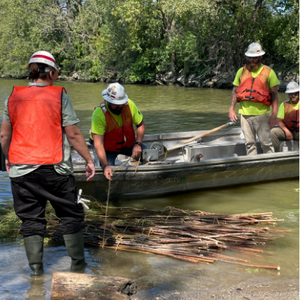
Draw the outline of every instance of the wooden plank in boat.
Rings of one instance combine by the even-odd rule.
[[[73,300],[82,299],[97,300],[95,299],[108,300],[112,299],[119,300],[123,300],[136,293],[137,287],[135,283],[129,279],[120,277],[106,276],[65,272],[55,272],[52,279],[51,294],[50,300],[64,300],[68,299]]]

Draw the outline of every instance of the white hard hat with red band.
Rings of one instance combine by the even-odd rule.
[[[255,42],[253,43],[252,43],[248,46],[247,51],[245,54],[247,57],[257,57],[261,56],[265,54],[265,52],[262,48],[262,47],[259,43]]]
[[[50,66],[58,70],[58,68],[56,64],[56,62],[54,58],[49,52],[45,51],[36,51],[31,57],[28,64],[29,65],[32,63],[42,63]]]

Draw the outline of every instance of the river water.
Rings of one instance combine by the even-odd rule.
[[[136,280],[138,286],[139,294],[151,297],[171,291],[179,293],[204,288],[219,289],[244,282],[281,280],[298,279],[299,272],[299,181],[296,179],[279,182],[272,182],[228,188],[206,190],[156,198],[147,198],[122,201],[119,205],[134,207],[143,207],[155,209],[164,209],[167,205],[185,209],[234,214],[236,213],[273,212],[274,217],[285,220],[277,224],[276,228],[290,230],[291,232],[278,235],[263,248],[273,253],[250,257],[250,263],[280,266],[281,271],[266,270],[219,262],[211,264],[192,264],[165,257],[135,253],[119,252],[85,247],[86,258],[88,265],[86,272],[90,274],[110,276],[120,276]],[[223,90],[158,86],[126,85],[126,92],[137,105],[143,114],[146,125],[146,133],[169,132],[212,129],[228,122],[228,113],[231,91]],[[31,279],[24,248],[20,239],[15,240],[3,239],[0,233],[0,299],[50,299],[51,282],[53,271],[69,272],[70,260],[64,246],[60,244],[46,246],[44,253],[45,274],[41,278]],[[74,82],[57,82],[56,85],[65,87],[72,101],[74,107],[81,121],[78,125],[86,138],[90,127],[90,120],[93,108],[101,102],[101,93],[107,84]],[[10,94],[14,85],[27,85],[27,80],[16,80],[0,79],[0,114],[1,118],[6,97]],[[0,172],[0,206],[12,206],[12,201],[9,179],[6,172]],[[280,103],[287,98],[285,94],[279,93]]]

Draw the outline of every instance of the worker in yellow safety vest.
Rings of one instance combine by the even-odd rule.
[[[284,141],[295,140],[299,141],[299,84],[293,81],[287,84],[285,93],[288,93],[289,99],[285,101],[280,105],[277,116],[278,120],[278,127],[272,128],[271,133],[272,142],[276,152],[280,152],[280,141]]]

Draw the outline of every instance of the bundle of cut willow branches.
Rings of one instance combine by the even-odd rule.
[[[232,256],[232,251],[247,254],[247,256],[266,252],[259,247],[274,238],[274,233],[281,233],[289,231],[275,229],[273,225],[282,220],[272,218],[272,212],[262,213],[234,214],[235,215],[202,212],[177,209],[173,207],[168,207],[162,211],[143,209],[109,207],[107,216],[96,211],[89,213],[86,217],[86,226],[84,230],[84,238],[85,244],[109,249],[149,253],[159,254],[194,263],[211,263],[215,261],[220,261],[239,264],[252,267],[279,270],[279,266],[256,265],[250,264],[248,259],[237,258]],[[56,232],[49,229],[49,235],[55,238]],[[226,249],[230,255],[221,254]]]

